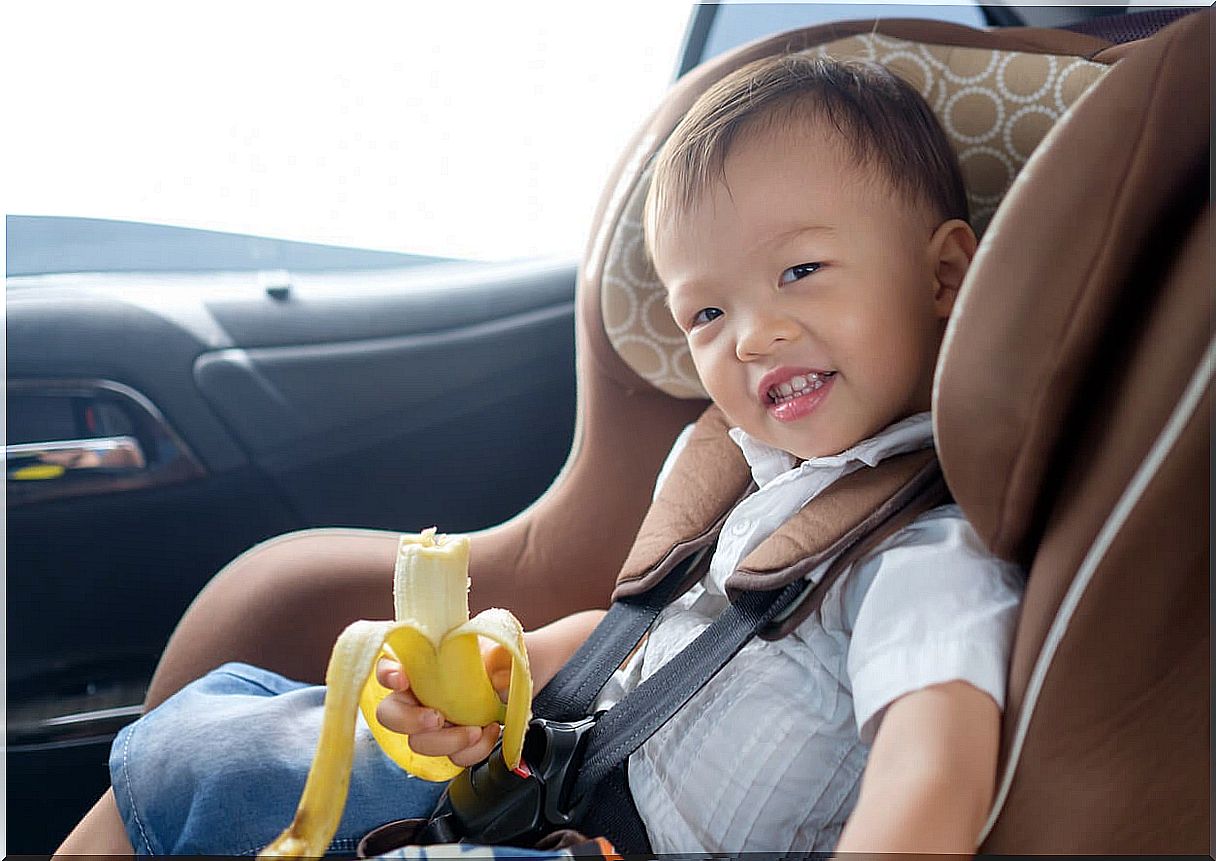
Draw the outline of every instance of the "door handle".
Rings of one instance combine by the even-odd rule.
[[[131,472],[146,469],[147,460],[137,439],[131,436],[109,437],[6,445],[7,479],[17,481],[37,481],[52,480],[73,474],[97,474],[96,471],[115,472]]]
[[[98,494],[137,491],[199,479],[207,474],[201,463],[152,402],[140,392],[116,381],[93,379],[8,380],[9,415],[11,420],[14,404],[26,413],[20,425],[22,436],[9,436],[15,442],[6,446],[7,508]]]

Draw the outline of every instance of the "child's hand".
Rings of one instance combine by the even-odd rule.
[[[447,756],[458,766],[466,767],[476,764],[487,757],[497,740],[501,731],[499,724],[493,722],[483,727],[456,725],[446,721],[438,711],[421,705],[409,689],[409,681],[400,664],[387,659],[380,659],[376,669],[376,677],[380,684],[394,691],[377,706],[376,717],[386,729],[409,735],[408,744],[418,754],[429,756]],[[502,674],[491,669],[491,678],[498,690]],[[509,658],[506,673],[509,681]],[[500,690],[500,695],[505,693],[505,687]]]
[[[457,765],[465,767],[478,763],[490,753],[501,732],[500,724],[494,723],[481,727],[455,725],[445,721],[436,710],[421,705],[409,690],[409,683],[400,664],[382,658],[377,664],[376,677],[379,683],[393,692],[378,705],[376,717],[386,729],[408,735],[410,748],[422,755],[447,756]],[[604,615],[603,609],[577,612],[524,635],[534,693],[543,687],[569,658]],[[509,691],[512,661],[510,652],[498,644],[481,640],[481,653],[492,685],[505,702]]]

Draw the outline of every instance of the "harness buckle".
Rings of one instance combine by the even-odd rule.
[[[493,845],[530,845],[555,829],[571,826],[582,813],[588,799],[568,799],[588,734],[603,712],[568,723],[533,717],[525,735],[520,765],[510,770],[503,759],[500,740],[486,760],[461,772],[449,785],[420,835],[422,843],[459,842]]]

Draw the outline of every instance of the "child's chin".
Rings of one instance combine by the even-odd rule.
[[[782,423],[770,415],[767,422],[753,429],[744,425],[740,425],[751,437],[772,447],[787,452],[802,461],[838,454],[855,445],[861,439],[851,440],[848,428],[825,428],[820,416],[808,416],[794,423]]]
[[[789,452],[802,461],[810,460],[839,454],[855,445],[860,439],[851,439],[850,435],[838,432],[811,432],[790,436],[780,442],[770,443]]]

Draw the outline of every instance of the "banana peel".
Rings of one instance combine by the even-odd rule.
[[[489,608],[470,620],[468,606],[468,537],[438,535],[432,527],[419,534],[401,535],[394,573],[395,622],[357,621],[348,626],[337,639],[326,673],[326,695],[317,750],[294,819],[283,833],[259,853],[259,857],[319,857],[325,853],[337,829],[349,790],[357,710],[361,711],[376,741],[388,757],[412,775],[431,781],[448,781],[464,770],[446,757],[421,756],[410,748],[407,736],[384,728],[376,718],[376,708],[392,691],[377,682],[374,671],[380,656],[400,662],[418,701],[441,712],[450,723],[481,726],[494,722],[503,723],[502,752],[508,767],[515,768],[521,758],[524,734],[531,716],[532,685],[521,623],[507,610]],[[505,705],[489,680],[480,650],[480,636],[499,644],[512,656],[512,666],[508,696]]]

